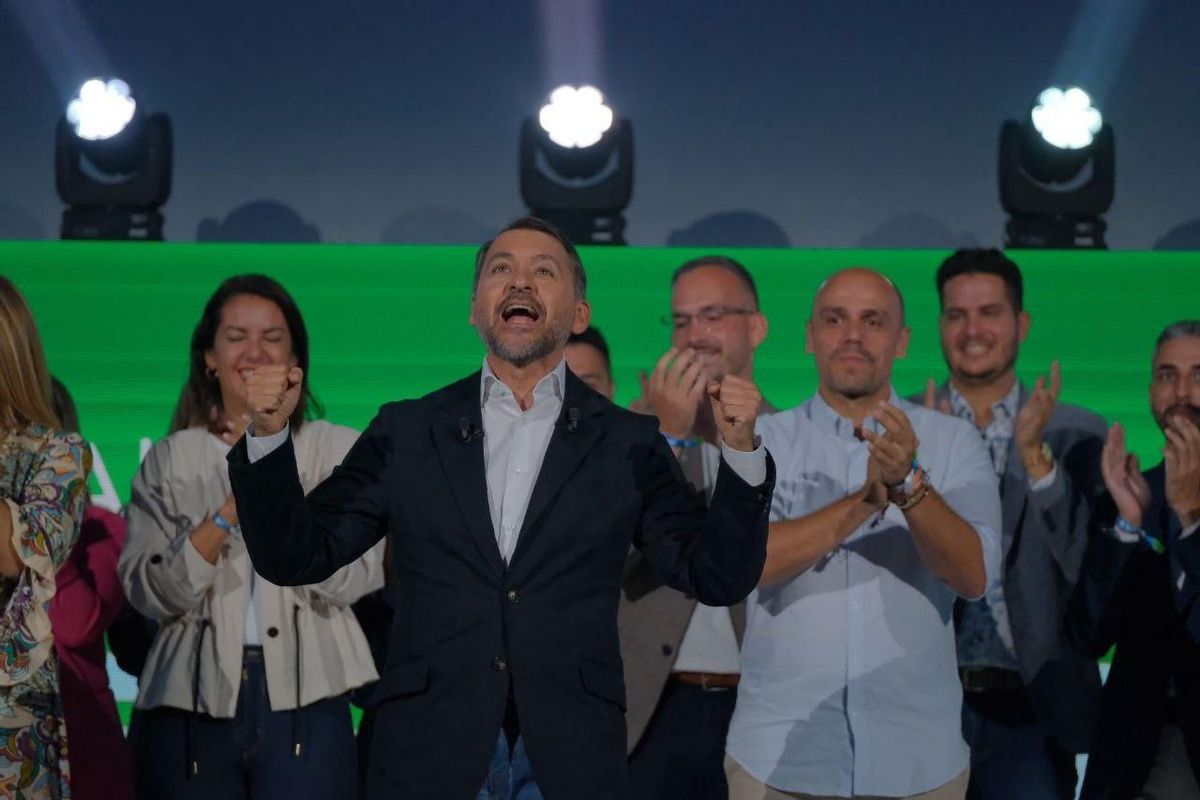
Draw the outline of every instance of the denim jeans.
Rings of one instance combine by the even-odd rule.
[[[477,797],[477,800],[543,800],[543,796],[533,776],[526,752],[523,738],[518,736],[510,752],[508,740],[503,730],[500,731],[487,778]]]
[[[134,757],[135,780],[138,800],[300,800],[307,798],[333,798],[352,800],[358,796],[354,735],[347,696],[328,698],[301,708],[298,712],[270,710],[261,652],[246,651],[235,718],[224,720],[169,707],[135,711],[128,734]],[[197,773],[189,775],[189,760],[198,763]],[[295,752],[297,740],[301,746],[299,756]]]

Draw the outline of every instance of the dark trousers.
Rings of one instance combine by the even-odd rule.
[[[671,680],[665,689],[655,713],[629,761],[629,780],[632,800],[728,800],[728,791],[724,768],[725,742],[736,699],[736,689],[707,689]]]
[[[135,711],[129,733],[134,759],[136,792],[139,800],[302,800],[309,798],[357,798],[358,790],[354,736],[347,697],[322,700],[295,711],[271,711],[261,653],[247,649],[235,718],[226,720],[170,708]],[[195,775],[189,775],[189,760],[198,765]],[[295,753],[297,740],[300,745],[300,756]]]
[[[1038,719],[1024,691],[1001,690],[980,692],[965,692],[962,716],[963,735],[970,749],[970,776],[967,800],[1073,800],[1077,779],[1074,754],[1059,745]]]

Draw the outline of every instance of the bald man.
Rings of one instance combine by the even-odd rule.
[[[807,351],[813,355],[819,379],[818,393],[797,408],[760,418],[757,430],[778,461],[778,483],[773,502],[766,566],[758,589],[749,599],[737,702],[727,742],[726,768],[731,800],[844,797],[963,798],[967,787],[969,754],[961,732],[961,688],[958,678],[952,613],[956,598],[978,599],[1000,566],[1000,507],[996,475],[986,448],[969,422],[900,399],[891,385],[893,361],[905,356],[909,340],[902,297],[890,280],[875,271],[856,267],[833,275],[819,287],[807,326]]]

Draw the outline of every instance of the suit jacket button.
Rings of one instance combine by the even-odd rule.
[[[516,604],[520,602],[521,597],[518,591],[514,589],[508,589],[506,596],[508,601],[513,604]]]
[[[493,660],[492,665],[494,670],[500,672],[505,672],[507,669],[507,662],[505,658],[501,656],[498,656]]]
[[[673,652],[673,648],[670,644],[664,643],[662,646],[661,651],[664,656],[670,656]]]
[[[267,635],[272,638],[279,636],[279,630],[276,626],[272,626],[267,629]]]

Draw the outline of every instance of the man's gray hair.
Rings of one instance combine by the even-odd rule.
[[[1167,325],[1158,336],[1155,343],[1155,352],[1164,344],[1170,341],[1182,338],[1200,338],[1200,320],[1182,320]]]

